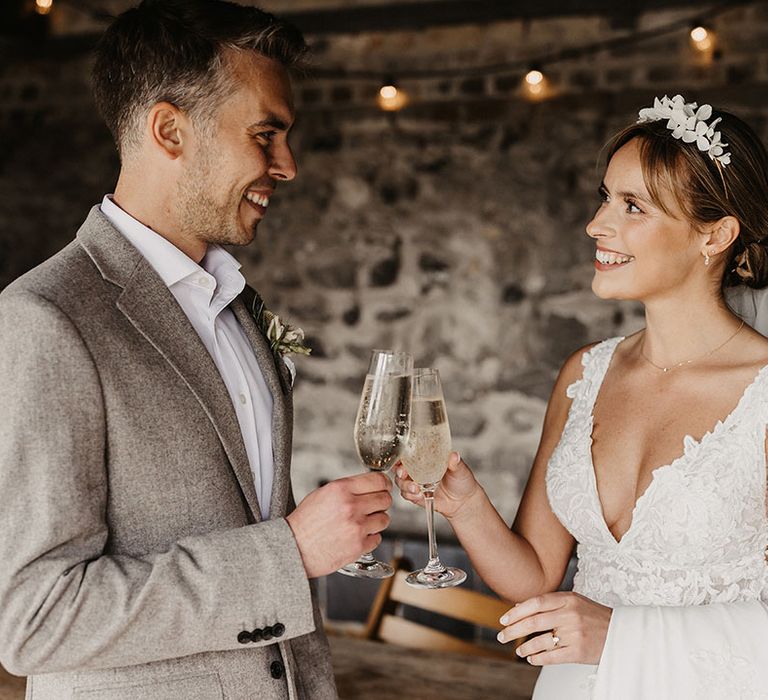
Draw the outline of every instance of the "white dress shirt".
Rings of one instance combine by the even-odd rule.
[[[101,211],[122,235],[139,251],[168,287],[210,353],[231,397],[243,438],[263,518],[268,519],[274,470],[272,447],[272,397],[244,331],[228,306],[243,290],[246,281],[239,271],[240,265],[230,254],[217,245],[210,245],[200,266],[170,242],[135,219],[122,209],[107,194],[102,201]]]

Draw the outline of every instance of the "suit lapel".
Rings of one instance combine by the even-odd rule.
[[[254,520],[261,521],[259,504],[248,459],[239,425],[231,399],[219,372],[203,343],[174,297],[150,265],[123,236],[116,231],[95,206],[78,235],[80,241],[105,278],[124,288],[117,301],[117,307],[132,324],[175,370],[198,400],[215,429],[227,455]]]
[[[284,362],[273,354],[265,337],[254,321],[251,312],[254,300],[257,296],[253,290],[247,287],[242,294],[229,305],[250,342],[259,366],[272,395],[273,403],[272,428],[272,443],[274,466],[274,472],[270,508],[270,518],[283,516],[286,511],[290,481],[290,466],[292,447],[292,436],[293,420],[290,375]]]

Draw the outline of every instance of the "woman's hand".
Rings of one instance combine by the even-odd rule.
[[[464,510],[467,503],[473,498],[483,493],[482,489],[469,468],[461,459],[460,455],[456,452],[452,452],[449,457],[447,470],[435,494],[434,509],[450,520]],[[395,481],[403,498],[418,505],[424,506],[424,498],[418,485],[409,476],[402,463],[398,463],[396,469],[396,476]]]
[[[571,592],[556,592],[537,596],[518,604],[503,615],[500,621],[506,627],[498,634],[498,640],[503,643],[541,632],[521,645],[516,650],[519,656],[526,657],[529,663],[537,666],[564,663],[598,664],[602,654],[613,609],[597,603],[579,594]]]

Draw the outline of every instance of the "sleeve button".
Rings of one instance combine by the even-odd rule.
[[[241,644],[244,644],[252,642],[252,636],[250,632],[244,630],[239,633],[237,637],[237,641]]]
[[[270,668],[270,672],[273,679],[279,679],[283,676],[284,670],[284,664],[280,661],[276,660],[271,663]]]
[[[273,637],[273,628],[270,626],[266,626],[263,628],[262,635],[262,639],[266,641],[272,639]]]
[[[251,633],[251,641],[255,643],[262,641],[264,638],[262,629],[258,628]]]
[[[272,634],[276,637],[281,637],[285,632],[285,626],[281,623],[277,622],[272,628]]]

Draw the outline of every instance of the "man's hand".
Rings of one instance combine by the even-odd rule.
[[[311,492],[286,519],[294,534],[308,577],[313,578],[332,573],[343,565],[355,560],[362,554],[374,550],[380,543],[382,538],[379,533],[386,528],[390,520],[386,511],[392,504],[390,480],[382,473],[372,472],[336,480]]]
[[[602,655],[613,610],[574,592],[555,592],[534,597],[515,606],[502,616],[500,622],[507,626],[498,634],[498,641],[505,643],[528,635],[536,635],[518,647],[517,654],[525,658],[534,666],[564,663],[598,664]]]

